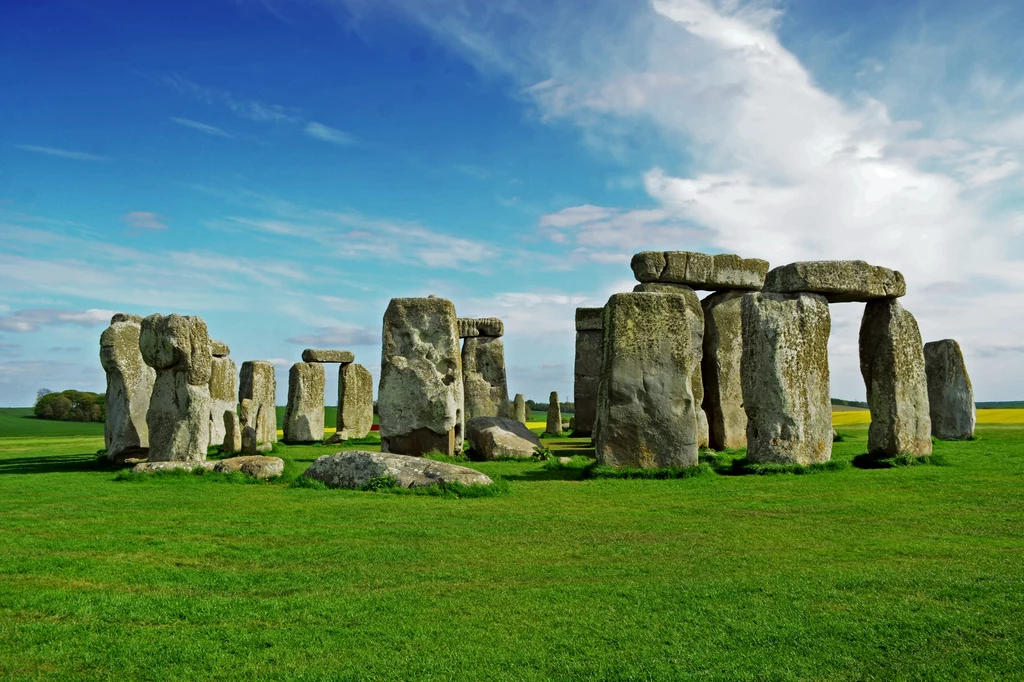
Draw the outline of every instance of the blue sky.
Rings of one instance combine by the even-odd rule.
[[[274,359],[283,401],[288,367],[308,345],[349,348],[378,376],[380,321],[390,297],[435,294],[453,299],[461,315],[505,318],[510,390],[533,398],[572,393],[573,309],[631,288],[630,254],[648,248],[734,252],[779,264],[810,258],[859,258],[903,270],[910,286],[905,304],[918,317],[925,340],[955,337],[964,345],[979,400],[1022,398],[1024,258],[1020,155],[1024,148],[1024,69],[1019,32],[1024,10],[1017,4],[792,1],[788,3],[686,0],[568,2],[437,0],[224,0],[136,3],[95,0],[0,4],[0,405],[30,405],[38,387],[103,390],[97,339],[112,311],[200,314],[237,359]],[[863,397],[855,352],[860,305],[833,306],[833,395]]]

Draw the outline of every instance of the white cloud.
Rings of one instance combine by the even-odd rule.
[[[189,119],[171,117],[171,120],[179,125],[210,135],[228,138],[235,137],[220,128],[210,125]]]
[[[41,146],[31,145],[20,145],[15,145],[16,148],[23,150],[67,159],[96,162],[103,162],[109,160],[108,157],[81,152]]]
[[[350,134],[314,121],[311,121],[305,125],[304,132],[309,136],[324,141],[341,146],[351,146],[357,144],[356,138]]]
[[[162,217],[155,213],[151,212],[133,211],[123,215],[122,220],[127,223],[133,228],[138,229],[167,229],[167,225],[163,221]]]
[[[239,116],[257,122],[284,123],[296,123],[302,120],[297,110],[292,108],[238,97],[228,90],[198,84],[177,74],[165,76],[161,79],[164,84],[182,94],[187,95],[208,104],[223,105]]]
[[[38,308],[32,309],[17,310],[0,317],[0,330],[15,333],[29,333],[38,331],[44,327],[68,324],[90,327],[108,323],[115,311],[100,309],[91,309],[83,311]]]

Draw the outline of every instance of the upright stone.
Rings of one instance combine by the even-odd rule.
[[[702,357],[702,353],[701,346],[697,345],[697,354],[694,363],[694,368],[691,377],[692,391],[695,409],[697,428],[697,441],[698,447],[707,447],[709,444],[709,424],[707,415],[702,407],[704,398],[704,390],[701,365]]]
[[[932,451],[930,414],[924,352],[920,332],[915,318],[894,299],[868,301],[862,320],[859,343],[861,372],[865,382],[871,419],[868,435],[868,452],[889,455],[903,454],[926,455]]]
[[[104,431],[107,458],[111,460],[121,460],[134,457],[144,458],[148,455],[149,435],[146,419],[156,374],[154,369],[148,366],[143,359],[139,345],[142,317],[125,314],[116,314],[100,338],[100,362],[106,374],[106,417]]]
[[[604,308],[576,308],[576,340],[574,374],[575,436],[592,436],[597,406],[597,397],[600,375],[602,356],[603,328]]]
[[[368,435],[373,425],[373,410],[372,377],[369,371],[362,364],[343,364],[339,370],[338,393],[337,427],[336,434],[338,440],[347,440],[351,438],[362,438]]]
[[[290,368],[288,399],[283,426],[283,440],[287,443],[298,443],[322,441],[324,436],[324,407],[325,373],[323,364],[318,362],[298,362]]]
[[[174,461],[205,462],[210,436],[210,413],[211,407],[209,386],[212,364],[211,344],[205,322],[200,317],[156,314],[142,320],[139,342],[141,352],[145,362],[157,371],[147,417],[150,439],[149,462]]]
[[[222,443],[222,451],[229,454],[242,452],[242,434],[239,416],[236,411],[232,410],[224,412],[223,419],[224,437]],[[255,447],[255,440],[252,445]]]
[[[503,342],[501,338],[482,336],[464,338],[462,352],[462,363],[464,383],[465,406],[464,421],[479,417],[508,417],[508,394],[504,356]]]
[[[976,411],[972,386],[959,344],[952,338],[925,344],[924,351],[932,432],[935,437],[946,440],[968,440],[973,438],[976,421]]]
[[[528,420],[527,409],[525,398],[523,394],[516,394],[514,398],[514,418],[521,423],[526,424]]]
[[[742,351],[742,300],[745,292],[732,291],[712,294],[702,301],[705,322],[703,342],[702,371],[704,392],[703,409],[707,416],[709,431],[709,446],[714,450],[736,449],[746,447],[747,443],[746,435],[747,419],[743,403],[741,373]]]
[[[558,392],[551,392],[549,399],[549,404],[547,412],[546,433],[552,435],[559,435],[563,432],[562,425],[562,419]]]
[[[272,363],[265,361],[245,361],[242,366],[240,376],[239,395],[240,411],[239,415],[243,434],[243,451],[247,454],[269,451],[277,440],[276,388],[275,368]],[[247,399],[251,402],[247,411],[241,407]],[[247,445],[247,433],[252,445]]]
[[[742,327],[741,378],[743,403],[747,418],[747,456],[751,461],[806,465],[830,460],[832,439],[830,384],[827,347],[830,330],[829,307],[824,297],[814,294],[751,293],[742,298]]]
[[[238,374],[234,360],[225,356],[212,356],[211,375],[209,386],[211,403],[210,426],[210,442],[215,444],[224,442],[226,430],[225,416],[229,413],[236,414],[237,406],[238,382]]]
[[[253,400],[249,398],[240,400],[239,409],[239,423],[241,431],[241,453],[249,455],[255,455],[272,450],[272,443],[262,443],[258,441],[258,421],[259,411]]]
[[[693,378],[699,358],[703,331],[703,316],[696,294],[689,289],[677,295],[636,292],[613,295],[606,304],[602,367],[594,438],[598,462],[606,465],[653,468],[694,466],[698,460],[697,406],[693,394]]]
[[[417,456],[436,449],[449,456],[461,449],[464,399],[461,357],[454,305],[444,298],[393,298],[384,316],[381,373],[378,395],[382,451]]]

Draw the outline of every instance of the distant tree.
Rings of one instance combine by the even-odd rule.
[[[37,395],[37,401],[44,396],[53,393],[53,391],[47,388],[42,388],[37,391],[36,397]]]
[[[65,421],[103,422],[105,418],[105,395],[96,393],[85,392],[69,389],[59,393],[53,392],[47,392],[38,396],[34,409],[35,416],[42,419]]]

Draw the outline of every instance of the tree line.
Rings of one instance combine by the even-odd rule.
[[[105,395],[91,392],[78,391],[72,389],[56,392],[41,388],[37,393],[37,398],[34,408],[34,413],[37,418],[60,421],[105,422]]]

